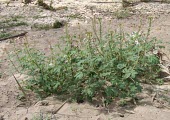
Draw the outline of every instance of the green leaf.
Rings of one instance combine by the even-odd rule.
[[[126,74],[122,77],[125,79],[130,78],[128,77],[135,78],[137,74],[137,73],[131,66],[128,70],[126,67],[123,71],[124,74]]]
[[[126,64],[118,64],[117,67],[118,69],[122,69],[126,67]]]
[[[82,79],[83,77],[83,73],[82,72],[78,72],[75,76],[76,79]]]
[[[103,77],[110,76],[111,74],[111,72],[107,72],[105,73],[101,73],[100,76]]]
[[[131,73],[131,77],[134,78],[135,78],[138,73],[134,70],[132,70]]]
[[[54,86],[53,88],[54,90],[58,88],[60,85],[60,83],[58,81]]]
[[[125,79],[129,78],[131,75],[130,71],[129,73],[128,71],[126,74],[125,72],[124,79]]]

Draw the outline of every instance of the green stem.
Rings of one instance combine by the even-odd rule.
[[[11,63],[17,72],[20,73],[18,69],[15,65],[13,61],[11,59],[8,51],[5,49],[5,51],[7,54]]]
[[[44,82],[44,78],[43,74],[44,74],[43,70],[33,58],[30,52],[29,51],[28,40],[27,43],[25,45],[26,51],[29,56],[34,64],[38,67],[36,68],[39,68],[41,77]]]

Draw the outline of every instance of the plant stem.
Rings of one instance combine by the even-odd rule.
[[[5,51],[7,54],[11,63],[17,72],[20,73],[19,71],[12,60],[11,61],[9,53],[5,48]]]
[[[12,75],[17,83],[19,87],[19,88],[22,92],[24,96],[26,99],[27,101],[28,99],[28,98],[24,90],[17,79],[13,73],[12,74]]]
[[[29,50],[27,38],[26,41],[27,43],[25,45],[26,51],[29,56],[34,64],[38,67],[36,68],[39,68],[41,77],[44,83],[44,75],[43,77],[44,73],[43,70],[37,63],[33,58]]]
[[[97,34],[96,25],[96,19],[94,15],[94,18],[92,20],[92,28],[95,35],[99,43],[100,43],[100,39]]]

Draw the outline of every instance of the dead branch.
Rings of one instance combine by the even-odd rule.
[[[52,111],[52,114],[57,114],[60,109],[69,101],[67,99],[66,101],[62,103],[63,104],[56,109],[57,110]]]
[[[0,41],[4,41],[10,39],[18,37],[24,36],[29,32],[25,32],[15,35],[3,38],[0,39]]]
[[[19,87],[19,88],[22,92],[24,96],[26,99],[27,101],[28,99],[28,98],[24,90],[17,79],[13,73],[12,74],[12,75],[17,83]]]

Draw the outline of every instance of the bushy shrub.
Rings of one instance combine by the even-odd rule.
[[[156,82],[156,78],[158,78],[158,73],[160,69],[158,65],[159,63],[159,59],[156,54],[153,54],[153,51],[157,49],[157,43],[155,38],[148,40],[148,36],[145,36],[139,32],[135,32],[131,34],[125,33],[120,30],[120,32],[109,31],[103,36],[101,30],[99,36],[96,31],[95,34],[87,32],[85,39],[80,39],[76,36],[72,36],[68,34],[64,37],[66,42],[66,46],[62,50],[60,47],[61,52],[55,51],[55,48],[50,47],[51,51],[51,55],[47,56],[43,53],[37,50],[30,47],[29,44],[25,44],[24,48],[18,52],[18,61],[19,61],[23,71],[25,71],[29,75],[33,77],[27,81],[27,87],[42,96],[52,95],[50,94],[66,95],[79,101],[84,100],[93,100],[93,98],[104,99],[108,103],[115,98],[134,97],[136,93],[140,92],[142,88],[140,84],[142,82],[146,82],[150,83]]]
[[[45,0],[38,0],[37,3],[38,5],[43,7],[44,9],[52,11],[56,11],[55,8],[52,7],[52,0],[49,6],[48,4],[47,4],[43,1]]]

